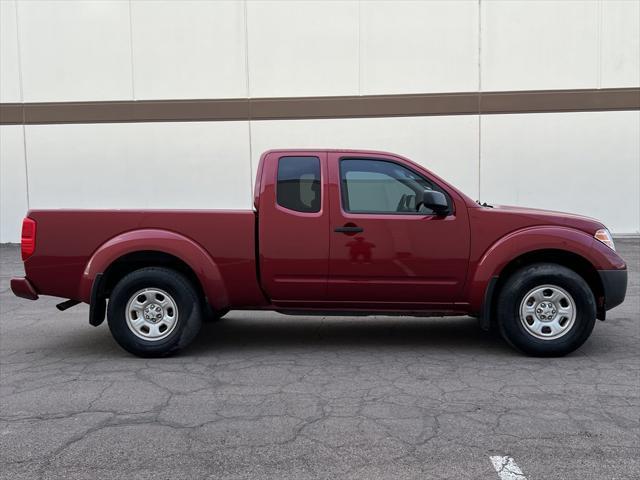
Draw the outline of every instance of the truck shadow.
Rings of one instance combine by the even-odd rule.
[[[494,352],[513,352],[496,334],[485,332],[480,329],[475,319],[468,317],[440,318],[388,317],[299,317],[249,312],[232,312],[218,322],[205,323],[198,337],[188,349],[187,353],[202,354],[208,351],[227,351],[236,349],[295,350],[315,348],[364,348],[368,347],[398,349],[420,348],[444,350],[458,349],[462,352],[471,353],[490,350]]]

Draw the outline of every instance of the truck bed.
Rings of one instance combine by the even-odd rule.
[[[92,255],[102,245],[111,239],[125,232],[141,229],[159,229],[174,232],[186,237],[198,244],[209,254],[218,267],[228,289],[227,296],[234,306],[248,305],[255,306],[264,303],[264,298],[258,284],[256,273],[255,242],[255,212],[248,210],[31,210],[28,215],[37,222],[37,241],[34,254],[24,263],[27,276],[40,294],[86,301],[82,296],[79,287],[79,282]]]

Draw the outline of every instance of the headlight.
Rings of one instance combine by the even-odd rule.
[[[598,240],[606,245],[615,251],[615,247],[613,239],[608,229],[600,229],[595,233],[594,237]]]

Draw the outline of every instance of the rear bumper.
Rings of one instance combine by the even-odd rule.
[[[628,274],[626,269],[621,270],[600,270],[598,271],[603,288],[604,298],[604,310],[609,310],[621,304],[624,300],[626,295]]]
[[[30,281],[26,278],[12,278],[10,283],[12,292],[18,297],[27,299],[31,300],[35,300],[39,299],[38,294],[33,286]]]

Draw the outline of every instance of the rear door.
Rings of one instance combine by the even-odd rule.
[[[416,308],[448,308],[460,294],[466,275],[470,243],[467,213],[463,200],[437,183],[424,172],[400,159],[377,154],[364,157],[329,152],[328,159],[330,182],[337,194],[332,194],[328,292],[327,299],[332,302],[343,302],[350,307],[407,309]],[[443,192],[448,200],[450,212],[440,217],[424,207],[416,211],[416,200],[426,188]]]
[[[270,152],[263,160],[263,170],[261,178],[258,215],[260,281],[265,291],[274,304],[299,306],[325,300],[328,269],[329,239],[329,205],[327,191],[327,152],[302,152]]]

